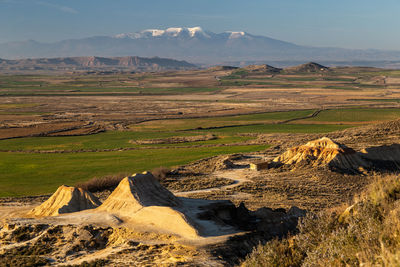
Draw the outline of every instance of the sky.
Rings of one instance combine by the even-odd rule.
[[[0,43],[30,39],[45,42],[102,35],[112,35],[156,28],[164,29],[170,27],[191,27],[198,26],[217,33],[228,31],[245,31],[252,34],[266,36],[302,45],[369,49],[400,50],[400,0],[246,0],[57,0],[0,0]]]

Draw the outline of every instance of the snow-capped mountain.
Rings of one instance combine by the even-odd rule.
[[[177,27],[164,29],[151,29],[130,33],[124,33],[113,36],[102,36],[65,40],[53,43],[44,43],[36,41],[15,42],[0,44],[0,58],[14,59],[19,58],[60,57],[92,56],[111,57],[131,56],[172,58],[180,60],[185,60],[195,63],[202,63],[209,64],[225,62],[242,61],[324,61],[367,61],[400,60],[400,52],[394,51],[366,50],[353,50],[337,48],[323,48],[303,46],[263,36],[254,35],[241,31],[233,31],[218,33],[204,30],[200,27]]]
[[[149,29],[138,32],[130,33],[125,33],[119,34],[113,37],[124,39],[122,38],[136,39],[145,38],[160,37],[158,38],[165,37],[181,37],[192,38],[197,37],[212,38],[212,36],[216,34],[204,31],[201,27],[185,28],[180,27],[178,28],[169,28],[165,30],[155,29]]]
[[[126,33],[118,34],[114,36],[115,38],[126,39],[131,39],[154,38],[184,38],[188,39],[193,38],[203,38],[207,39],[220,38],[226,38],[228,35],[228,39],[238,39],[236,38],[253,39],[252,35],[242,31],[229,31],[219,34],[214,33],[210,31],[205,31],[200,27],[184,28],[180,27],[178,28],[168,28],[164,30],[156,29],[149,29],[137,32],[130,33]]]

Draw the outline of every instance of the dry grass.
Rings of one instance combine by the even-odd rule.
[[[242,266],[371,266],[400,266],[400,180],[395,174],[391,176],[379,177],[356,199],[355,203],[345,213],[336,213],[331,210],[309,215],[304,218],[299,225],[299,235],[281,240],[275,240],[257,248],[242,264]]]

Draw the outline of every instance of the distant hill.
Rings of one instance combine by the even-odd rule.
[[[146,58],[134,56],[122,57],[92,57],[74,57],[52,58],[23,59],[15,60],[10,60],[0,59],[0,71],[35,71],[42,70],[65,71],[70,71],[89,70],[93,71],[97,70],[114,71],[150,71],[173,70],[180,70],[197,68],[196,66],[185,61],[181,61],[170,59],[154,57],[152,58]]]
[[[324,72],[329,71],[329,68],[320,64],[314,62],[310,62],[298,66],[290,67],[284,69],[286,73],[287,72],[301,73],[318,72]]]
[[[261,65],[249,65],[242,68],[251,73],[268,73],[272,74],[279,73],[283,70],[269,65],[263,64]]]
[[[235,70],[239,68],[240,67],[230,66],[226,66],[222,65],[224,66],[216,66],[208,68],[209,71],[222,71]]]
[[[184,60],[201,64],[230,64],[227,62],[243,62],[260,61],[271,64],[275,61],[315,61],[319,62],[334,61],[351,62],[400,61],[400,51],[394,51],[347,49],[327,47],[323,48],[317,47],[303,46],[263,36],[259,36],[240,31],[235,31],[219,33],[215,33],[201,29],[200,27],[182,28],[170,28],[165,30],[155,29],[147,30],[131,33],[125,33],[114,36],[98,36],[79,39],[64,40],[52,43],[47,43],[31,40],[19,42],[12,42],[0,44],[0,58],[14,59],[19,58],[64,57],[91,56],[111,57],[137,55],[143,57],[152,57],[156,56]]]
[[[310,62],[304,64],[293,66],[288,67],[283,69],[274,67],[270,65],[265,64],[259,65],[252,65],[244,66],[231,74],[244,76],[249,75],[258,75],[273,74],[271,75],[282,73],[315,73],[326,72],[331,70],[330,68],[314,62]]]

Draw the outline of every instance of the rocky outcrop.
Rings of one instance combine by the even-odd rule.
[[[59,187],[55,193],[46,201],[39,206],[35,208],[28,213],[29,216],[41,217],[50,216],[56,216],[61,214],[68,213],[76,212],[88,209],[93,209],[101,205],[101,202],[93,195],[91,193],[80,188],[66,186],[64,185]]]
[[[273,160],[273,165],[278,166],[287,165],[295,167],[307,166],[318,167],[326,166],[334,170],[349,172],[360,172],[372,165],[359,154],[354,150],[341,144],[335,142],[328,138],[325,137],[317,140],[311,141],[304,145],[291,148],[287,151]]]
[[[326,137],[309,142],[304,145],[291,148],[281,155],[275,158],[272,162],[268,162],[267,168],[275,168],[283,166],[287,166],[294,169],[302,167],[327,167],[334,171],[349,173],[365,173],[369,171],[398,171],[400,168],[400,144],[396,144],[377,146],[363,149],[359,152],[342,144],[336,142]]]

